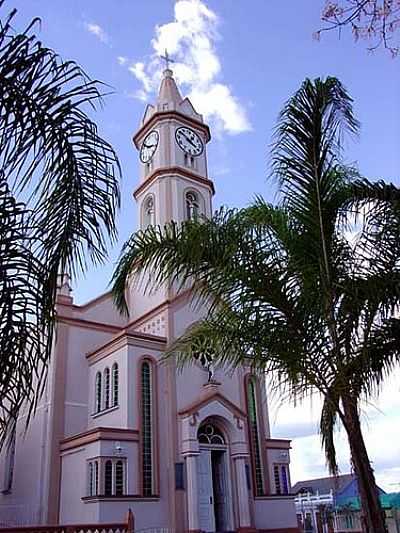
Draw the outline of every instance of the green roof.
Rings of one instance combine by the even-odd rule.
[[[396,492],[398,493],[381,494],[380,499],[381,505],[383,509],[400,509],[400,492]],[[360,502],[359,497],[350,497],[345,499],[341,499],[340,504],[335,507],[339,510],[343,510],[346,509],[354,511],[360,511]]]

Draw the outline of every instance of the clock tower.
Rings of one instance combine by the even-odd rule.
[[[212,196],[215,190],[212,181],[208,178],[206,146],[210,139],[210,132],[201,115],[197,113],[188,98],[182,98],[175,81],[171,70],[168,68],[164,70],[157,100],[154,105],[149,104],[146,109],[139,129],[132,139],[139,152],[140,182],[133,194],[138,204],[139,228],[144,230],[149,224],[163,225],[173,220],[179,222],[199,216],[210,216],[212,212]]]

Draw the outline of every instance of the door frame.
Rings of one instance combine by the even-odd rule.
[[[206,450],[211,451],[215,450],[224,452],[224,460],[223,458],[225,473],[225,479],[226,501],[226,518],[227,522],[226,527],[226,531],[235,531],[234,522],[233,504],[232,493],[232,482],[233,484],[231,469],[231,464],[229,450],[229,446],[225,444],[207,444],[199,443],[199,451]],[[215,495],[214,497],[214,504],[215,502]]]

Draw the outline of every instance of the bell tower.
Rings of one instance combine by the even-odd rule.
[[[149,224],[163,225],[173,220],[179,222],[199,216],[211,216],[214,187],[212,181],[208,178],[207,163],[207,144],[210,140],[210,132],[201,115],[197,113],[188,98],[182,98],[173,76],[173,71],[168,68],[164,70],[157,100],[154,105],[149,104],[146,109],[139,129],[132,139],[139,153],[140,182],[133,194],[138,205],[138,228],[145,229]]]

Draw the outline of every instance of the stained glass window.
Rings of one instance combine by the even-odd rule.
[[[115,362],[112,368],[113,396],[113,406],[117,406],[119,403],[119,373],[118,364],[116,363]]]
[[[141,388],[142,400],[141,404],[142,416],[142,481],[143,485],[142,487],[144,496],[151,496],[153,492],[153,460],[152,437],[152,371],[150,362],[146,361],[142,363],[141,374]]]
[[[288,494],[289,492],[289,487],[288,480],[287,469],[286,465],[281,465],[281,474],[282,484],[283,494]]]
[[[257,496],[260,496],[264,494],[263,476],[260,449],[258,423],[258,418],[256,394],[256,384],[254,378],[249,378],[247,385],[247,395],[248,415],[249,433],[252,456],[255,491]]]

